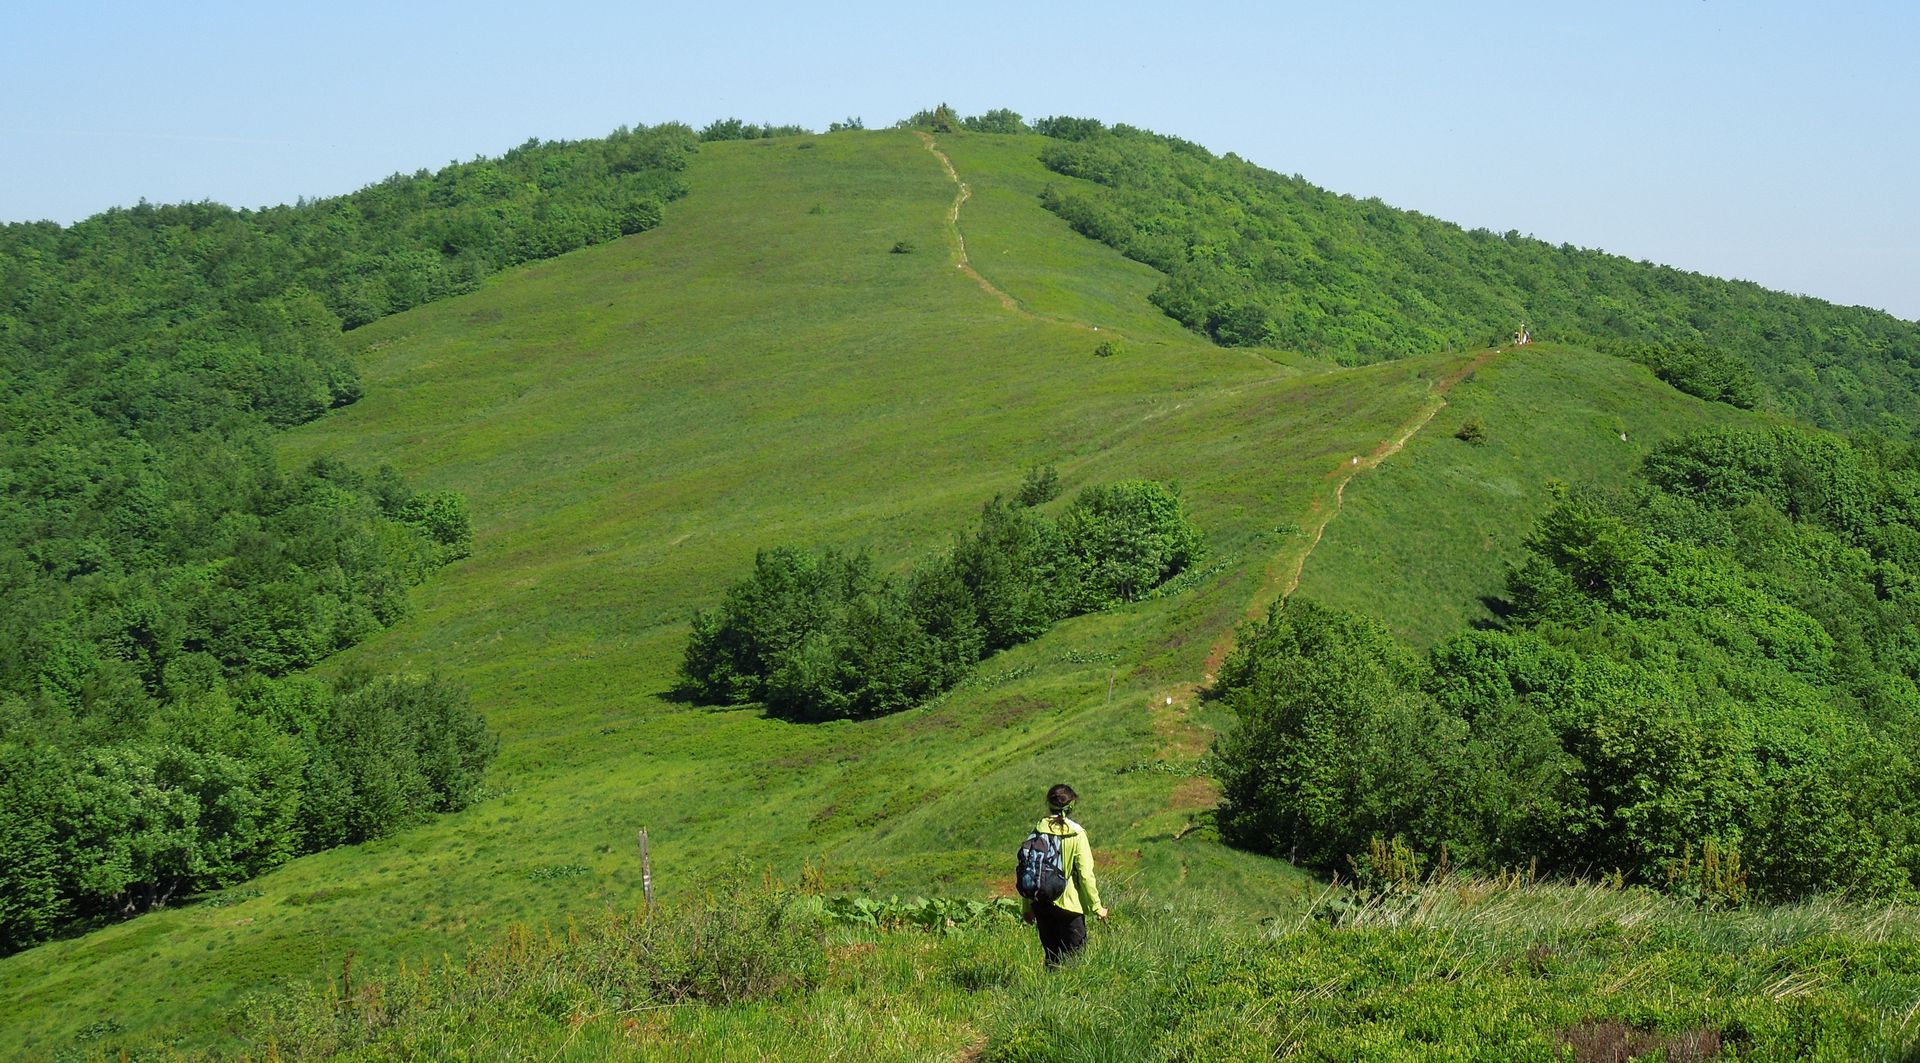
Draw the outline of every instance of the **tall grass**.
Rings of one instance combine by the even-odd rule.
[[[610,914],[551,933],[515,928],[463,962],[358,980],[348,972],[328,987],[251,1006],[249,1059],[444,1059],[995,1060],[1013,1063],[1095,1063],[1164,1060],[1600,1060],[1617,1051],[1665,1051],[1668,1059],[1907,1061],[1920,1057],[1920,910],[1825,900],[1775,909],[1717,910],[1610,883],[1533,883],[1520,876],[1498,879],[1445,877],[1365,895],[1332,888],[1288,905],[1253,927],[1206,903],[1156,907],[1129,893],[1117,898],[1115,918],[1093,928],[1089,949],[1058,973],[1043,972],[1033,932],[1004,917],[936,931],[828,925],[829,906],[768,880],[741,880],[702,900],[647,914]]]

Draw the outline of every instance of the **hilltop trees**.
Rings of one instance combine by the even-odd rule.
[[[1056,522],[1028,505],[1009,505],[997,497],[984,506],[976,528],[961,534],[947,554],[917,566],[903,578],[875,572],[867,556],[784,546],[759,552],[751,576],[728,587],[718,609],[696,613],[681,671],[689,693],[703,702],[725,704],[763,702],[772,715],[801,720],[863,718],[906,709],[952,687],[983,655],[1031,640],[1065,617],[1135,600],[1192,564],[1202,545],[1175,491],[1162,483],[1131,481],[1083,489]],[[1028,485],[1047,481],[1030,473]]]
[[[942,134],[960,131],[1009,134],[1025,133],[1030,131],[1020,115],[1008,109],[993,109],[982,114],[963,118],[950,106],[944,102],[929,110],[922,110],[897,123],[896,127],[919,129]]]
[[[1871,309],[1847,307],[1521,236],[1462,228],[1379,202],[1336,194],[1183,140],[1089,119],[1052,116],[1032,126],[1052,139],[1040,159],[1064,179],[1045,188],[1042,203],[1077,230],[1165,273],[1151,300],[1169,315],[1223,344],[1278,346],[1316,353],[1350,364],[1483,345],[1526,320],[1540,336],[1586,343],[1638,359],[1682,391],[1739,406],[1774,405],[1814,424],[1907,437],[1920,433],[1920,326]]]

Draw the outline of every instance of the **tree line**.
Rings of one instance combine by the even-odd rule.
[[[362,394],[341,332],[398,311],[474,288],[497,270],[654,227],[685,187],[681,176],[697,137],[672,123],[579,142],[530,141],[500,156],[389,178],[347,195],[252,211],[203,202],[113,209],[72,225],[0,225],[0,599],[0,763],[7,767],[0,819],[0,950],[12,950],[74,924],[235,881],[303,851],[375,835],[470,799],[490,740],[460,694],[440,680],[368,679],[351,689],[299,694],[297,712],[262,690],[405,616],[409,587],[472,549],[465,501],[452,492],[417,492],[389,467],[368,473],[326,458],[294,471],[275,461],[272,430],[309,421]]]
[[[952,687],[984,656],[1037,638],[1059,620],[1138,599],[1191,565],[1201,555],[1202,542],[1174,488],[1151,480],[1087,486],[1054,518],[1039,508],[1057,492],[1057,476],[1050,467],[1032,472],[1012,503],[997,497],[984,505],[977,525],[958,536],[949,551],[916,565],[902,577],[876,571],[866,554],[785,546],[758,552],[752,574],[728,587],[718,608],[696,613],[681,670],[688,694],[709,704],[763,703],[771,715],[798,720],[865,718],[910,708]]]
[[[439,678],[349,676],[330,684],[303,675],[274,680],[255,675],[231,686],[205,661],[172,670],[176,692],[146,719],[120,720],[112,742],[78,743],[31,738],[0,741],[0,955],[47,938],[243,881],[305,853],[382,836],[473,801],[497,744],[458,686]]]
[[[1223,344],[1282,347],[1316,353],[1350,364],[1493,344],[1527,323],[1536,335],[1638,354],[1683,389],[1743,405],[1764,404],[1822,426],[1909,438],[1920,428],[1920,326],[1871,309],[1847,307],[1530,237],[1457,226],[1373,200],[1343,196],[1180,139],[1090,119],[1054,117],[1032,126],[1052,138],[1040,155],[1047,168],[1078,181],[1049,185],[1042,202],[1076,229],[1167,275],[1150,297],[1166,313]]]
[[[1619,873],[1629,879],[1719,899],[1789,900],[1824,893],[1914,897],[1920,880],[1920,455],[1910,445],[1849,442],[1808,429],[1697,432],[1651,453],[1630,490],[1571,490],[1537,523],[1511,573],[1501,622],[1460,633],[1421,658],[1399,646],[1377,621],[1293,600],[1245,632],[1212,691],[1239,721],[1220,747],[1223,834],[1236,844],[1340,872],[1375,839],[1398,839],[1425,859],[1484,869],[1519,866],[1572,874]]]

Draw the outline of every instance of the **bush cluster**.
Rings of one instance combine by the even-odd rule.
[[[1761,389],[1752,367],[1742,358],[1722,349],[1697,341],[1665,345],[1648,343],[1600,344],[1600,349],[1619,354],[1646,365],[1658,377],[1678,390],[1697,397],[1748,409],[1754,408],[1760,401]]]
[[[1422,659],[1400,648],[1377,622],[1293,601],[1247,632],[1214,689],[1239,719],[1221,748],[1222,833],[1235,843],[1337,871],[1375,838],[1399,838],[1425,857],[1484,867],[1530,865],[1568,873],[1621,872],[1632,880],[1703,896],[1780,900],[1830,892],[1911,897],[1920,886],[1920,627],[1920,457],[1907,448],[1864,450],[1807,430],[1701,432],[1651,454],[1635,489],[1614,495],[1575,490],[1539,521],[1509,579],[1510,615],[1503,629],[1462,632]]]
[[[699,131],[698,138],[701,142],[766,139],[782,137],[807,135],[812,131],[797,125],[776,125],[769,123],[747,123],[737,118],[727,118],[713,121]],[[835,123],[835,132],[842,128],[859,128],[858,119],[849,119],[850,125]]]
[[[1031,640],[1063,618],[1133,600],[1182,571],[1200,555],[1201,541],[1174,489],[1156,482],[1131,481],[1086,488],[1055,521],[1033,508],[994,499],[983,508],[978,525],[959,537],[950,551],[900,577],[876,572],[866,555],[783,546],[759,552],[752,575],[728,588],[718,609],[696,613],[681,671],[691,695],[708,704],[763,702],[773,715],[800,720],[863,718],[906,709],[956,684],[984,655]],[[1034,499],[1057,488],[1043,473],[1034,473],[1022,495]]]
[[[306,852],[378,837],[472,802],[497,744],[460,689],[444,679],[353,676],[329,685],[310,678],[248,679],[229,689],[216,670],[175,667],[168,678],[181,692],[149,717],[117,721],[123,732],[106,741],[77,744],[58,740],[67,736],[17,731],[0,741],[0,954],[11,952],[86,921],[126,915],[245,880]]]
[[[981,114],[962,118],[948,104],[942,103],[931,109],[922,110],[896,123],[896,128],[920,129],[943,134],[961,131],[1002,134],[1016,134],[1030,132],[1021,115],[1009,109],[994,109]]]

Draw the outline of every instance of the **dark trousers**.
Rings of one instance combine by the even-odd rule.
[[[1083,948],[1086,942],[1086,922],[1083,914],[1071,912],[1057,907],[1050,902],[1036,901],[1033,905],[1035,923],[1044,951],[1046,968],[1057,968],[1063,961]]]

